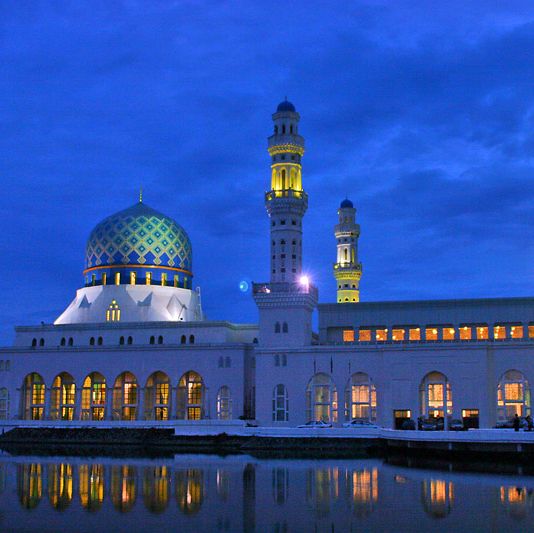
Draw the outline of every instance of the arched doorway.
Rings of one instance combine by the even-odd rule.
[[[157,371],[150,375],[145,386],[145,419],[150,420],[169,420],[170,394],[170,380],[167,374],[161,371]]]
[[[228,386],[222,386],[219,390],[217,394],[217,418],[221,420],[232,420],[232,399],[230,389]]]
[[[86,377],[83,383],[82,394],[81,417],[82,420],[104,420],[105,416],[105,408],[107,392],[106,389],[106,381],[103,375],[97,372],[93,372]]]
[[[314,420],[328,422],[337,422],[337,415],[338,405],[337,390],[333,381],[328,374],[320,373],[313,376],[309,382],[306,389],[306,415],[308,421]]]
[[[177,397],[177,419],[198,420],[203,419],[205,392],[205,388],[201,376],[197,373],[193,371],[189,371],[182,376],[178,384]]]
[[[497,421],[502,422],[512,419],[516,414],[519,416],[528,416],[531,412],[531,403],[529,383],[525,376],[520,371],[514,370],[509,370],[504,373],[499,381],[497,389]]]
[[[44,419],[45,409],[45,384],[41,375],[34,372],[27,375],[24,379],[22,388],[23,392],[23,419],[30,420],[40,420]]]
[[[376,421],[376,388],[367,374],[363,373],[354,373],[348,381],[345,391],[345,420],[364,419],[372,421]]]
[[[451,385],[447,378],[444,374],[437,372],[431,372],[425,376],[421,383],[420,389],[421,409],[421,415],[426,418],[435,419],[438,423],[441,418],[445,426],[446,415],[452,416],[452,392]]]
[[[73,420],[74,418],[76,398],[76,388],[74,378],[68,372],[62,372],[55,377],[52,384],[51,395],[50,417],[54,420]]]
[[[137,417],[138,393],[138,386],[136,377],[130,372],[123,372],[115,380],[113,391],[113,409],[112,416],[113,420],[135,420]]]

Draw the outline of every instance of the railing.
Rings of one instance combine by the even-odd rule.
[[[301,199],[307,201],[308,195],[303,191],[299,191],[292,189],[285,189],[283,190],[272,190],[265,193],[265,200],[270,201],[277,198],[292,198]]]
[[[317,288],[309,283],[293,282],[274,282],[272,283],[252,283],[253,294],[288,293],[297,294],[310,294],[317,297]]]

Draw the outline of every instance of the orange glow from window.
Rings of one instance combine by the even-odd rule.
[[[376,341],[383,342],[387,340],[387,334],[388,330],[386,329],[377,329],[376,332]]]
[[[406,332],[405,329],[393,329],[392,332],[392,337],[393,341],[404,341],[405,339]]]
[[[360,329],[359,332],[359,341],[362,342],[369,342],[371,339],[371,331],[367,329]]]
[[[354,342],[355,338],[355,334],[354,330],[343,330],[343,342]]]
[[[480,340],[487,340],[488,338],[488,327],[486,326],[478,326],[476,329],[477,335],[477,339]]]
[[[421,340],[421,332],[420,328],[410,328],[409,333],[409,340],[412,341],[417,341]]]
[[[426,328],[425,333],[425,337],[427,341],[434,341],[438,340],[438,332],[437,328]]]
[[[450,327],[444,327],[442,330],[443,341],[444,340],[454,340],[455,338],[455,329]]]
[[[471,340],[472,338],[472,330],[470,326],[464,326],[459,328],[459,335],[461,340]]]
[[[523,326],[513,326],[512,325],[510,334],[511,338],[523,338],[524,334],[524,330]]]

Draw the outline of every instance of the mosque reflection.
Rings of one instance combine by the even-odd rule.
[[[109,459],[93,462],[80,458],[59,461],[0,463],[0,509],[10,494],[24,512],[37,516],[57,512],[62,513],[67,517],[78,508],[107,520],[111,512],[118,517],[135,509],[147,515],[178,514],[188,521],[197,516],[209,519],[212,530],[283,531],[300,527],[306,529],[318,524],[318,532],[326,524],[342,529],[360,523],[372,514],[375,521],[380,514],[375,512],[381,507],[390,508],[402,500],[407,510],[445,521],[451,513],[461,513],[464,502],[472,494],[458,489],[448,475],[434,474],[419,475],[395,472],[384,473],[379,463],[323,466],[320,462],[293,465],[279,461],[272,465],[259,462],[207,463],[190,466],[187,459],[165,464],[142,460],[128,464]],[[488,509],[497,509],[512,520],[532,520],[534,515],[534,496],[532,488],[525,486],[501,486],[497,484],[488,493],[492,502]],[[294,513],[295,507],[307,509],[306,517],[310,522],[302,526]],[[269,522],[258,524],[266,515]]]

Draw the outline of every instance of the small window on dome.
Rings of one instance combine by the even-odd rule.
[[[107,275],[108,274],[104,273],[102,275],[102,285],[106,285],[107,283]]]
[[[136,272],[132,272],[134,271],[130,272],[130,283],[131,285],[135,285],[136,283]]]
[[[151,285],[152,279],[152,274],[151,272],[147,272],[146,275],[146,285]]]
[[[115,274],[115,285],[120,285],[120,273],[118,272],[116,273]]]
[[[167,284],[167,275],[166,273],[162,273],[161,278],[161,284],[162,286],[166,286]]]
[[[112,300],[112,301],[108,308],[106,312],[106,321],[120,321],[120,317],[121,313],[120,308],[116,300]]]

